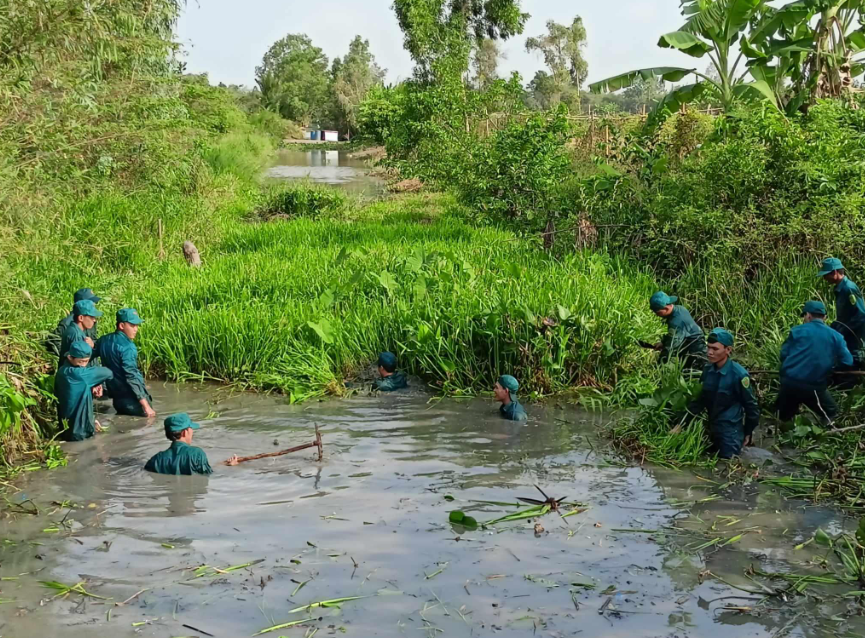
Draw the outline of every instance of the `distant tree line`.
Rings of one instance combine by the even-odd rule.
[[[321,48],[314,46],[310,38],[303,34],[289,34],[272,45],[265,54],[261,65],[256,68],[256,82],[261,102],[264,107],[304,126],[315,125],[336,129],[350,136],[357,127],[357,109],[371,89],[383,83],[385,71],[378,66],[370,49],[369,41],[357,36],[350,43],[348,52],[343,58],[336,57],[331,64]]]

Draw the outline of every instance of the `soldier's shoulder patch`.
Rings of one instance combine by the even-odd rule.
[[[750,378],[746,376],[741,379],[741,383],[744,388],[747,389],[750,387]]]
[[[850,293],[849,298],[850,304],[852,305],[856,305],[857,301],[857,297],[854,293]]]

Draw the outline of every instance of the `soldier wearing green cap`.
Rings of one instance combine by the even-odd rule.
[[[842,366],[852,366],[853,359],[842,336],[824,324],[826,309],[823,303],[818,301],[808,301],[802,311],[803,323],[792,328],[781,349],[780,387],[776,408],[781,421],[790,421],[796,414],[803,403],[826,423],[831,423],[839,409],[827,388],[832,371]]]
[[[707,353],[709,364],[705,367],[701,378],[702,390],[699,398],[688,406],[689,420],[705,411],[708,417],[709,434],[712,441],[711,450],[721,458],[728,459],[739,454],[743,446],[751,444],[754,431],[759,424],[759,404],[754,396],[748,371],[730,358],[734,341],[732,334],[723,328],[716,328],[709,335]]]
[[[503,404],[500,407],[500,415],[505,419],[513,421],[527,421],[527,414],[524,408],[519,402],[516,394],[519,388],[519,384],[516,378],[510,375],[501,375],[494,386],[494,395],[497,400]]]
[[[57,325],[55,329],[47,335],[45,342],[46,349],[51,353],[59,357],[62,337],[65,332],[72,324],[74,320],[74,311],[70,311]],[[74,293],[73,304],[79,301],[85,300],[89,300],[96,304],[100,301],[100,298],[94,294],[90,288],[82,288]],[[97,338],[97,331],[95,326],[85,331],[85,336],[91,339],[91,347]]]
[[[391,392],[409,387],[407,381],[405,374],[397,370],[397,358],[392,352],[382,352],[379,356],[377,363],[380,379],[376,380],[374,384],[374,389],[381,392]]]
[[[174,475],[190,475],[197,474],[208,475],[213,472],[205,453],[202,449],[191,445],[194,431],[200,428],[199,424],[191,420],[187,413],[177,413],[166,418],[164,422],[165,437],[172,443],[169,449],[160,452],[153,456],[146,464],[144,469],[154,473]],[[238,465],[238,460],[236,454],[226,461],[226,465]]]
[[[139,368],[137,359],[138,351],[134,343],[140,326],[143,322],[135,309],[125,308],[118,311],[116,315],[116,331],[100,338],[94,351],[101,359],[102,363],[114,372],[114,378],[107,384],[108,392],[112,399],[114,407],[118,414],[137,416],[155,417],[156,413],[151,406],[152,398],[146,389],[144,377]]]
[[[112,371],[104,367],[87,367],[92,355],[92,347],[82,339],[71,343],[66,354],[67,364],[58,368],[55,378],[54,392],[58,400],[58,420],[65,439],[71,441],[81,441],[93,436],[95,431],[99,431],[99,425],[94,416],[93,399],[93,388],[98,387],[104,382],[113,378]]]
[[[66,329],[61,338],[59,349],[58,369],[67,363],[66,355],[71,344],[78,341],[86,342],[92,348],[94,344],[93,340],[86,335],[91,331],[95,334],[97,321],[103,314],[96,306],[92,300],[85,299],[75,302],[73,308],[73,321]]]
[[[650,298],[650,306],[653,312],[667,322],[668,332],[660,343],[656,344],[655,349],[661,352],[660,361],[665,362],[674,356],[682,358],[686,369],[702,369],[706,361],[706,345],[702,331],[696,323],[687,309],[680,305],[676,305],[678,298],[659,291]]]
[[[834,285],[836,318],[830,327],[841,334],[854,360],[855,367],[862,367],[862,352],[865,345],[865,304],[862,293],[857,285],[848,278],[843,263],[838,258],[827,258],[822,263],[818,276],[822,277],[826,282]]]

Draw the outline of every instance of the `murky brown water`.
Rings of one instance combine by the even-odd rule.
[[[0,637],[55,636],[248,636],[273,624],[307,617],[289,610],[321,600],[364,595],[338,609],[315,609],[308,624],[276,631],[271,636],[393,636],[722,636],[862,636],[863,618],[842,618],[850,603],[772,600],[758,616],[723,610],[724,605],[754,605],[755,601],[718,598],[747,594],[700,573],[707,569],[734,585],[753,588],[743,571],[751,563],[768,570],[798,570],[819,552],[792,549],[820,526],[837,533],[846,522],[832,510],[788,503],[757,485],[732,490],[694,479],[693,474],[610,465],[592,451],[592,438],[603,417],[566,408],[532,406],[528,425],[501,421],[490,401],[433,401],[419,394],[365,397],[289,406],[277,397],[226,394],[215,389],[156,385],[155,404],[163,415],[185,409],[204,424],[194,442],[207,451],[216,472],[210,477],[163,477],[142,471],[148,456],[167,446],[160,425],[104,414],[109,433],[70,447],[69,467],[21,477],[10,502],[35,501],[39,515],[13,514],[9,505],[0,523],[0,578],[0,621]],[[536,536],[531,520],[458,535],[447,521],[451,509],[471,509],[478,519],[487,521],[511,510],[468,500],[514,501],[517,496],[536,497],[535,483],[551,495],[585,503],[589,510],[564,520],[553,513],[539,520],[546,531]],[[709,554],[682,549],[695,539],[615,531],[619,529],[661,530],[674,524],[680,529],[747,530],[741,540]],[[313,451],[231,467],[216,464],[231,454],[253,454],[307,442],[317,422],[325,439],[324,463],[313,462]],[[110,601],[74,596],[55,600],[39,580],[77,583]],[[261,559],[252,568],[194,578],[196,566],[224,568]],[[838,620],[814,620],[817,609]],[[122,607],[113,605],[146,590]]]
[[[336,186],[350,193],[370,197],[382,196],[387,187],[383,180],[369,174],[370,167],[366,160],[352,158],[348,152],[316,150],[307,151],[285,150],[278,151],[272,167],[267,171],[266,176],[274,179],[305,180]]]

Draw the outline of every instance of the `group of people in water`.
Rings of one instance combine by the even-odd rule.
[[[853,375],[842,375],[862,368],[865,331],[865,303],[859,287],[848,278],[843,264],[838,258],[827,258],[822,263],[817,275],[834,286],[836,321],[826,326],[827,309],[821,301],[808,300],[801,309],[802,324],[793,327],[781,348],[780,357],[780,388],[774,408],[782,422],[792,420],[804,404],[828,427],[838,414],[838,407],[829,390],[830,384],[849,385]],[[667,322],[668,334],[654,348],[661,352],[662,361],[678,356],[686,369],[702,369],[702,390],[698,399],[689,405],[685,422],[706,412],[713,452],[723,459],[739,455],[743,446],[751,445],[753,433],[759,423],[760,411],[748,371],[731,359],[734,342],[733,334],[723,328],[716,328],[710,332],[707,340],[687,309],[676,304],[677,298],[658,291],[649,301],[652,311]]]
[[[63,437],[69,441],[84,441],[102,429],[95,417],[94,399],[111,398],[116,414],[152,418],[156,415],[139,363],[135,340],[144,321],[133,307],[117,310],[114,331],[97,339],[97,322],[104,314],[96,307],[100,299],[89,287],[75,292],[71,312],[61,320],[46,341],[46,347],[59,357],[53,390],[58,401],[58,419]],[[210,474],[212,470],[204,451],[191,445],[194,433],[200,426],[185,413],[171,414],[164,421],[165,436],[171,443],[170,447],[152,457],[145,465],[146,470],[163,474]],[[372,388],[379,392],[395,392],[409,387],[406,375],[397,368],[397,358],[392,352],[382,352],[377,359],[378,377]],[[505,374],[495,385],[494,394],[501,405],[501,415],[509,420],[522,421],[526,419],[526,412],[515,396],[520,385],[514,377]],[[239,463],[236,455],[224,462],[230,466]]]
[[[94,412],[94,398],[110,398],[117,414],[150,418],[157,416],[139,366],[135,341],[143,320],[134,308],[121,308],[115,315],[115,330],[97,339],[96,323],[103,314],[97,307],[100,298],[87,288],[75,292],[72,311],[60,321],[45,345],[59,357],[54,389],[58,402],[58,418],[65,439],[77,442],[91,437],[101,429]],[[825,323],[827,312],[823,302],[810,300],[802,308],[803,323],[792,328],[780,352],[780,388],[775,408],[781,420],[791,420],[804,404],[826,424],[831,424],[839,409],[828,389],[834,373],[853,371],[862,365],[865,330],[865,305],[861,291],[847,276],[842,262],[834,257],[823,261],[819,275],[834,286],[836,319],[829,327]],[[678,298],[659,291],[650,298],[650,309],[667,323],[668,331],[662,341],[649,347],[660,351],[663,362],[677,356],[687,369],[702,369],[702,393],[688,408],[687,420],[706,412],[713,450],[721,459],[739,455],[743,446],[750,445],[761,416],[748,371],[731,358],[735,338],[726,328],[713,328],[707,340],[687,309],[677,304]],[[194,431],[200,427],[184,412],[164,419],[165,435],[172,445],[149,460],[144,469],[163,474],[208,474],[212,471],[204,451],[191,445]],[[497,379],[493,391],[502,419],[525,421],[528,414],[517,398],[518,380],[509,374]],[[372,388],[380,392],[395,392],[409,387],[406,375],[397,368],[397,358],[392,352],[382,352],[377,359],[378,377]],[[225,464],[235,465],[238,457],[232,456]]]

